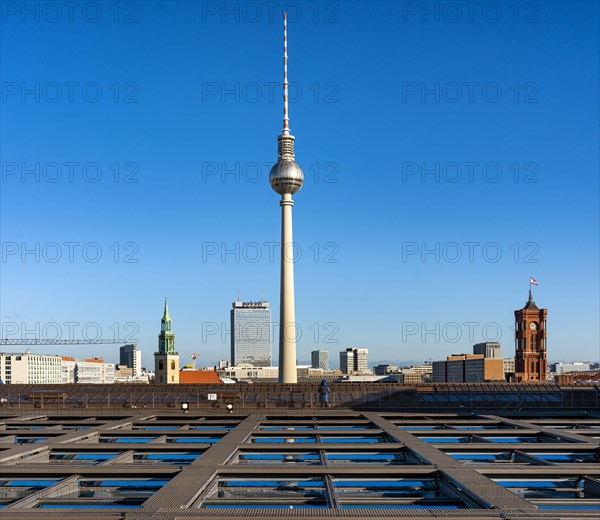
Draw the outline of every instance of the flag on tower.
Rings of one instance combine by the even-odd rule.
[[[533,285],[538,286],[538,283],[534,278],[530,277],[530,285]]]

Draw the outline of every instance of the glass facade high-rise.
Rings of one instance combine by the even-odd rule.
[[[128,344],[120,347],[120,364],[125,365],[133,371],[133,377],[140,377],[142,372],[141,351],[137,349],[137,345],[133,344]]]
[[[245,302],[237,301],[232,304],[231,315],[231,365],[236,366],[246,363],[259,367],[272,366],[272,345],[271,312],[268,302],[261,301],[255,302]]]

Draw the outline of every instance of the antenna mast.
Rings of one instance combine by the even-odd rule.
[[[284,13],[284,80],[283,84],[284,94],[284,109],[283,126],[282,135],[290,135],[289,122],[288,97],[288,77],[287,62],[288,58],[287,51],[287,13]]]

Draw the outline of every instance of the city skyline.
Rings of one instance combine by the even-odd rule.
[[[229,349],[226,355],[209,358],[200,353],[198,357],[194,352],[188,356],[181,355],[181,366],[186,365],[186,361],[191,360],[193,365],[200,356],[202,366],[217,366],[222,359],[233,359],[233,343],[234,317],[233,313],[236,309],[236,303],[241,311],[243,306],[249,306],[254,309],[259,308],[266,308],[270,315],[270,303],[265,301],[263,295],[261,301],[243,302],[239,300],[233,303],[230,312],[229,323],[224,322],[215,328],[216,323],[210,323],[205,332],[209,335],[219,335],[227,340]],[[91,356],[88,351],[91,347],[110,349],[106,356],[102,354],[98,357],[106,362],[114,361],[117,365],[120,361],[122,347],[118,347],[119,342],[109,346],[101,344],[94,344],[92,340],[89,344],[81,346],[60,345],[47,342],[39,345],[29,344],[23,344],[24,350],[20,351],[17,345],[6,345],[4,351],[13,353],[28,352],[45,355],[65,355],[64,349],[75,348],[77,353],[68,352],[68,354],[77,357]],[[487,341],[478,344],[473,341],[469,342],[466,337],[461,343],[453,342],[454,335],[459,328],[457,328],[458,323],[450,322],[445,324],[444,328],[417,330],[418,334],[428,337],[441,337],[453,335],[449,340],[441,343],[441,347],[450,347],[435,354],[442,357],[449,355],[458,355],[469,353],[474,346],[486,344],[500,344],[498,349],[501,353],[496,357],[514,357],[517,353],[513,345],[502,347],[503,343],[495,341]],[[404,366],[434,361],[434,357],[412,358],[379,358],[369,361],[368,366],[373,367],[381,363],[395,363]],[[140,342],[128,337],[127,341],[123,341],[123,346],[131,346],[135,345],[142,360],[142,366],[151,371],[155,361],[146,361],[141,357],[144,349]],[[595,362],[600,360],[600,356],[587,358],[577,355],[560,359],[553,357],[551,352],[547,361],[555,363],[577,361],[586,361]],[[244,317],[244,328],[256,332],[259,328],[261,334],[265,333],[265,326],[263,318],[259,317],[258,321]],[[276,335],[278,323],[273,321],[268,317],[270,326],[267,332],[269,344]],[[82,340],[81,336],[76,337],[72,335],[78,324],[72,323],[65,327],[69,335],[62,340]],[[168,311],[167,298],[165,298],[161,334],[164,332],[165,320],[168,322],[170,331],[171,318]],[[43,334],[33,335],[33,328],[21,338],[13,336],[3,339],[31,339],[35,337],[46,339]],[[314,351],[310,351],[307,358],[297,358],[297,365],[311,365]],[[469,337],[478,337],[474,335],[478,325],[474,323],[467,323]],[[345,347],[331,346],[333,347],[318,349],[327,352],[339,350],[341,351],[357,347]],[[57,323],[51,322],[47,328],[54,332],[63,328]],[[88,329],[96,331],[100,329],[94,321],[83,325],[84,330],[87,324]],[[58,353],[49,351],[49,346],[56,345],[64,351]],[[407,334],[412,336],[416,333],[412,326],[419,324],[412,324],[407,329]],[[279,359],[270,354],[271,366],[276,366]],[[532,291],[530,287],[529,298],[525,304],[526,308],[530,303],[536,304],[532,299]],[[494,330],[498,324],[490,321],[487,325],[492,325]],[[512,327],[513,338],[511,340],[514,344],[514,327]],[[111,341],[115,338],[103,338]],[[311,332],[316,333],[314,327]],[[255,365],[259,367],[268,365]],[[179,353],[175,353],[179,358]],[[351,345],[355,343],[350,341]]]
[[[305,12],[294,20],[293,92],[290,101],[310,195],[297,207],[296,238],[303,254],[297,262],[296,319],[303,333],[298,342],[298,362],[310,360],[310,352],[321,347],[334,353],[355,344],[368,349],[372,362],[435,359],[485,341],[500,341],[504,356],[514,354],[513,310],[526,302],[525,282],[530,275],[541,282],[533,297],[551,313],[548,341],[548,361],[598,359],[598,169],[597,44],[598,6],[593,4],[543,4],[536,23],[486,22],[478,12],[476,23],[423,22],[395,8],[343,3],[334,14]],[[22,24],[9,20],[2,28],[3,126],[3,160],[1,232],[3,241],[1,308],[2,332],[18,337],[58,322],[63,338],[75,322],[77,339],[86,325],[93,336],[99,326],[103,336],[137,338],[147,368],[156,345],[156,315],[166,293],[174,309],[177,348],[183,362],[199,351],[202,363],[228,357],[227,315],[232,293],[256,294],[263,286],[278,316],[278,210],[266,181],[272,159],[272,137],[278,130],[281,83],[268,87],[280,68],[280,17],[224,22],[192,5],[187,12],[174,4],[140,6],[139,23],[61,24],[64,38],[47,38],[52,23],[29,24],[29,41],[21,41]],[[65,82],[100,84],[104,96],[97,102],[86,101],[77,86],[71,104]],[[63,355],[116,357],[116,347],[63,349]],[[175,51],[149,35],[157,33],[176,43],[181,60],[174,60]],[[101,179],[92,183],[94,165],[83,175],[81,165],[95,163],[103,169]],[[63,100],[51,103],[51,82],[62,86]],[[56,164],[62,165],[62,181],[50,182]],[[21,96],[21,84],[41,93]],[[74,163],[74,180],[69,181],[66,163]],[[383,20],[400,31],[380,31]],[[478,163],[470,180],[466,163]],[[491,102],[496,83],[503,97]],[[455,182],[456,163],[462,167],[462,178]],[[458,84],[463,98],[452,103]],[[168,237],[168,248],[157,237]],[[106,50],[97,54],[99,40]]]

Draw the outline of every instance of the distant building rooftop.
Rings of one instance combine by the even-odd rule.
[[[180,384],[220,384],[221,382],[220,378],[214,370],[194,370],[186,369],[180,371],[179,376]]]

